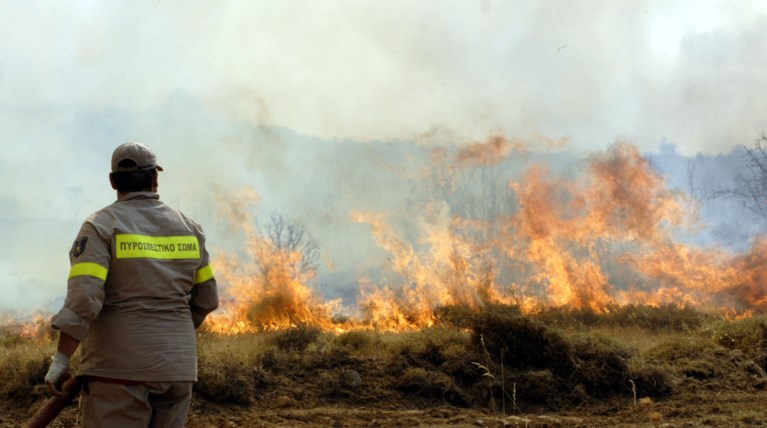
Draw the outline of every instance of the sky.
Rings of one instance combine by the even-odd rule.
[[[81,1],[75,2],[0,0],[0,211],[0,230],[6,241],[0,252],[0,311],[11,313],[46,307],[61,297],[68,264],[66,254],[84,217],[115,199],[106,177],[111,150],[124,141],[141,141],[153,147],[166,171],[160,188],[163,198],[204,222],[216,223],[216,204],[243,189],[252,189],[259,203],[270,209],[286,209],[312,226],[330,226],[314,233],[329,237],[345,226],[340,207],[375,207],[398,196],[387,178],[365,176],[367,161],[380,166],[391,153],[379,154],[391,142],[411,142],[417,146],[468,145],[499,134],[538,145],[551,140],[568,142],[565,150],[578,154],[601,150],[622,139],[647,152],[657,152],[662,144],[672,144],[681,156],[718,155],[763,135],[767,100],[759,91],[767,86],[767,4],[760,1],[496,1],[492,0],[396,1]],[[324,242],[333,263],[350,256],[347,246]],[[213,241],[223,249],[234,243],[213,225]],[[360,156],[378,153],[374,162],[347,154],[351,143]],[[307,191],[307,184],[325,180],[321,192]],[[343,200],[332,207],[324,206],[335,196]],[[366,183],[382,191],[366,191]]]

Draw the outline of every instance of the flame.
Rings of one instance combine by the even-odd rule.
[[[399,238],[381,213],[357,212],[350,213],[353,221],[370,225],[379,244],[392,255],[390,268],[393,274],[389,279],[396,292],[389,286],[379,289],[363,290],[361,300],[366,321],[377,328],[400,330],[410,328],[420,328],[431,325],[434,320],[433,310],[438,306],[459,305],[480,308],[488,301],[511,302],[510,298],[497,288],[488,256],[491,246],[484,243],[467,240],[458,232],[464,229],[482,228],[487,226],[481,222],[466,222],[459,218],[449,216],[447,206],[443,208],[426,228],[423,238],[424,247],[430,250],[423,252],[416,251],[411,244]]]
[[[484,142],[475,143],[462,148],[455,157],[454,165],[460,169],[481,166],[486,166],[498,164],[504,161],[513,152],[524,153],[527,151],[527,145],[520,141],[508,141],[503,135],[494,135]]]
[[[235,334],[285,328],[300,324],[317,325],[327,329],[333,328],[332,317],[340,302],[336,301],[324,302],[317,298],[308,284],[314,275],[314,271],[302,272],[297,268],[301,259],[301,253],[294,251],[286,251],[278,248],[267,238],[254,231],[249,237],[248,250],[248,261],[243,261],[234,255],[223,254],[214,261],[217,271],[217,279],[227,286],[222,289],[222,309],[211,316],[206,322],[211,332]]]
[[[206,328],[215,333],[237,334],[284,328],[300,324],[317,325],[327,329],[333,328],[332,317],[340,302],[336,301],[325,302],[315,296],[309,284],[316,274],[313,269],[303,269],[301,263],[302,253],[281,248],[255,227],[247,204],[256,201],[255,192],[248,191],[233,197],[241,203],[229,204],[229,218],[236,223],[242,222],[247,235],[247,252],[245,261],[234,254],[222,253],[214,259],[217,279],[222,285],[220,299],[222,307],[206,320]]]
[[[0,337],[5,336],[15,336],[41,344],[51,341],[54,336],[52,328],[50,327],[49,318],[41,313],[36,313],[31,316],[31,319],[27,320],[11,319],[7,317],[0,317]]]
[[[447,197],[458,188],[454,183],[464,174],[477,169],[501,165],[508,157],[527,153],[527,145],[497,136],[453,152],[445,148],[432,150],[432,170],[413,177],[430,183],[438,190],[425,199],[418,214],[406,219],[418,232],[415,240],[394,226],[403,220],[390,212],[350,211],[350,221],[367,225],[379,246],[389,254],[377,278],[359,278],[359,318],[340,327],[332,321],[342,302],[322,300],[312,289],[315,272],[297,269],[302,253],[282,250],[256,229],[242,204],[230,204],[229,216],[247,232],[248,242],[246,259],[225,253],[214,260],[223,290],[222,309],[211,317],[209,330],[221,333],[238,333],[283,328],[306,322],[327,329],[372,328],[397,331],[427,327],[434,323],[437,306],[460,305],[478,309],[489,303],[519,304],[527,312],[543,306],[569,307],[602,312],[617,304],[679,305],[718,309],[732,317],[767,310],[767,239],[757,240],[750,252],[736,256],[717,248],[700,248],[677,242],[675,234],[698,226],[692,198],[679,192],[669,190],[664,179],[633,145],[621,142],[587,159],[580,174],[572,171],[566,176],[553,176],[545,166],[533,165],[517,178],[509,178],[505,185],[515,209],[468,217],[459,216]],[[256,201],[255,191],[244,199]]]
[[[431,150],[430,168],[402,176],[430,190],[411,212],[401,214],[358,210],[349,212],[350,221],[367,225],[379,246],[388,254],[375,278],[359,277],[358,316],[337,323],[343,302],[323,299],[314,288],[317,273],[303,263],[301,250],[288,250],[274,242],[258,228],[251,213],[260,196],[251,188],[230,195],[219,191],[219,207],[246,245],[244,254],[220,253],[213,259],[221,295],[221,307],[208,318],[205,328],[214,333],[237,334],[286,328],[305,323],[336,331],[363,328],[393,331],[420,329],[436,323],[435,309],[442,306],[460,305],[478,310],[490,303],[516,304],[529,313],[547,305],[604,312],[617,305],[642,304],[659,306],[671,304],[717,310],[727,318],[736,319],[767,311],[767,237],[756,238],[751,249],[743,254],[732,254],[720,248],[702,248],[678,242],[678,232],[699,229],[693,198],[669,189],[663,176],[630,144],[620,142],[557,177],[545,165],[531,164],[520,175],[504,177],[502,184],[480,189],[483,196],[469,195],[469,209],[456,203],[468,194],[461,181],[469,177],[497,180],[506,160],[528,162],[529,144],[494,135],[485,141],[454,150],[444,147]],[[44,337],[41,316],[33,323],[19,324],[18,332],[25,337]],[[553,149],[566,143],[536,137],[535,141]],[[500,196],[505,198],[502,210],[486,199]],[[332,270],[333,260],[323,259]],[[493,209],[481,210],[483,202]],[[476,171],[491,173],[471,176]]]
[[[722,290],[721,292],[728,291],[734,300],[733,306],[761,312],[767,312],[767,237],[761,237],[756,240],[751,249],[748,253],[735,257],[730,264],[730,268],[734,271],[738,273],[737,280],[733,281],[732,286],[729,290]]]

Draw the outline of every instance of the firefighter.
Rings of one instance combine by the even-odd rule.
[[[195,330],[218,305],[217,288],[201,226],[177,210],[161,202],[157,193],[159,166],[151,149],[141,143],[128,143],[118,146],[112,155],[109,179],[117,194],[117,201],[86,218],[69,253],[71,265],[64,307],[52,318],[52,328],[59,330],[58,348],[44,380],[53,394],[62,394],[57,385],[69,368],[70,357],[82,343],[78,374],[83,379],[82,416],[83,427],[183,427],[190,406],[193,382],[197,380],[197,363]]]

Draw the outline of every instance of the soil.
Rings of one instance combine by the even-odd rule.
[[[502,409],[469,409],[440,405],[429,407],[413,408],[402,402],[381,402],[374,405],[358,406],[324,404],[316,406],[306,402],[299,402],[287,396],[279,396],[270,403],[260,402],[249,406],[221,405],[195,398],[186,425],[191,428],[236,427],[413,427],[417,426],[484,427],[711,427],[767,427],[767,391],[707,390],[698,393],[651,402],[642,399],[635,404],[632,398],[602,402],[562,412],[526,413],[506,411],[505,416]],[[0,427],[18,427],[40,406],[40,401],[27,410],[6,406],[0,417]],[[61,414],[51,427],[74,427],[78,421],[78,411],[76,403]]]

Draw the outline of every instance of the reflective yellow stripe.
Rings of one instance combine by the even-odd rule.
[[[117,259],[136,258],[162,259],[166,260],[181,259],[200,259],[200,253],[199,243],[196,236],[152,236],[133,234],[117,234],[116,239],[115,250]]]
[[[209,280],[214,277],[214,273],[210,264],[206,266],[197,270],[195,283],[200,284]]]
[[[69,275],[69,279],[76,276],[92,276],[100,279],[105,282],[108,273],[108,269],[103,267],[97,263],[87,262],[82,263],[78,263],[72,266]]]

